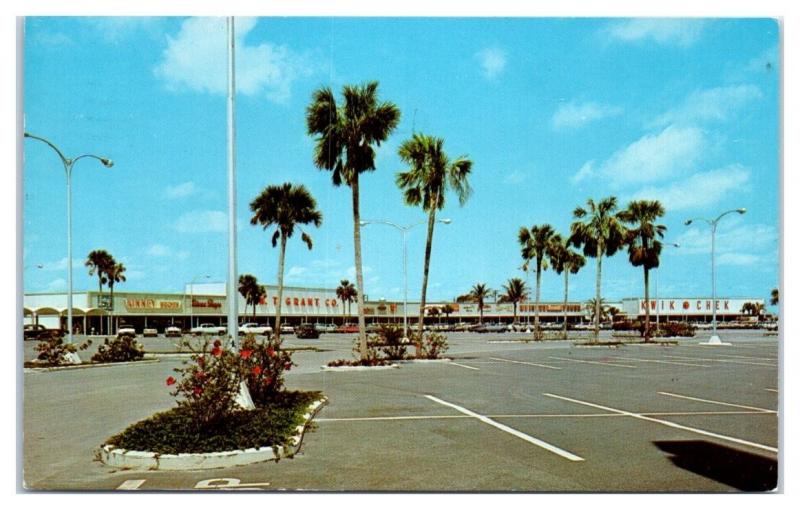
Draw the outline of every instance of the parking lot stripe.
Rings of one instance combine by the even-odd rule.
[[[544,395],[554,398],[611,412],[617,412],[626,416],[651,422],[678,429],[687,431],[701,435],[711,437],[776,453],[779,452],[777,448],[733,437],[682,425],[672,422],[609,407],[549,393],[544,393]]]
[[[608,366],[626,368],[633,368],[633,369],[637,368],[636,366],[603,362],[583,360],[579,360],[575,359],[558,357],[554,356],[549,356],[549,358],[558,360],[575,362],[580,363],[592,364]]]
[[[696,401],[716,404],[720,405],[765,412],[768,413],[777,413],[777,411],[751,406],[730,403],[694,397],[666,392],[657,392],[658,394],[678,398]]]
[[[688,366],[701,367],[710,368],[710,365],[705,365],[688,363],[672,361],[668,361],[648,359],[635,358],[615,356],[613,358],[618,359],[632,361],[636,361],[648,363],[666,364]]]
[[[451,365],[453,365],[464,368],[474,370],[481,370],[477,368],[453,362],[450,362]]]
[[[739,359],[743,359],[761,361],[769,361],[776,362],[779,360],[776,358],[766,358],[746,356],[734,355],[718,354],[718,356],[725,357],[727,357]]]
[[[428,399],[445,406],[450,407],[466,415],[477,419],[485,423],[501,430],[558,455],[571,461],[583,461],[584,459],[574,454],[553,445],[495,421],[489,418],[457,405],[440,399],[431,395],[425,395]]]
[[[677,359],[689,360],[700,361],[713,361],[723,363],[727,363],[742,364],[764,366],[773,367],[777,367],[777,364],[772,364],[753,362],[736,360],[732,360],[715,358],[698,358],[681,356],[665,355],[665,357]]]
[[[145,479],[130,479],[132,480],[127,480],[117,487],[117,490],[138,490],[141,485],[147,480]]]
[[[769,388],[765,388],[765,390],[771,392],[778,393],[778,390],[776,389]]]
[[[557,370],[561,370],[561,367],[557,367],[548,365],[534,363],[508,359],[500,358],[496,358],[492,357],[491,360],[499,361],[503,362],[520,364],[527,365],[535,366],[545,368],[553,369]]]
[[[454,419],[452,418],[462,419],[467,418],[467,416],[461,415],[420,415],[418,416],[389,416],[367,417],[334,418],[315,418],[314,422],[345,422],[368,421],[392,421],[415,420],[438,419]]]

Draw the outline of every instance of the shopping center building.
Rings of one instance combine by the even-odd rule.
[[[101,334],[116,331],[120,324],[132,325],[139,333],[145,328],[154,328],[160,333],[168,326],[175,325],[185,330],[202,323],[225,325],[228,309],[224,283],[188,284],[183,293],[114,292],[113,300],[108,292],[84,291],[73,293],[73,324],[77,331]],[[295,325],[303,322],[343,324],[356,322],[357,303],[342,303],[334,289],[285,287],[283,293],[282,322]],[[67,293],[32,293],[23,295],[24,323],[39,323],[49,327],[65,327],[67,315]],[[670,298],[650,301],[651,316],[659,315],[664,320],[688,320],[694,322],[711,322],[711,300],[706,298]],[[477,303],[432,302],[426,305],[426,322],[435,323],[477,322],[481,314]],[[419,303],[408,303],[407,315],[401,301],[367,300],[364,311],[368,323],[401,323],[406,314],[410,322],[415,321],[419,313]],[[237,300],[240,322],[266,323],[274,319],[277,301],[277,286],[266,286],[266,297],[253,308],[239,295]],[[764,304],[762,299],[739,299],[719,298],[717,302],[717,321],[728,321],[740,318],[743,304],[747,302]],[[511,323],[514,316],[514,304],[489,302],[483,306],[483,321]],[[539,303],[540,321],[547,323],[562,323],[565,313],[563,301]],[[645,305],[643,299],[631,298],[608,304],[630,319],[644,315]],[[567,320],[572,324],[588,323],[591,319],[585,302],[569,302],[566,306]],[[522,303],[517,306],[517,322],[533,322],[535,304]],[[445,304],[449,304],[450,314],[440,313]]]

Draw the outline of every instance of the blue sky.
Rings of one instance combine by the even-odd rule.
[[[450,196],[442,216],[453,223],[436,226],[428,298],[451,299],[479,281],[498,289],[511,276],[523,276],[516,235],[520,226],[547,223],[567,233],[574,208],[592,197],[618,196],[622,206],[634,198],[657,198],[666,206],[667,240],[682,247],[665,249],[658,277],[660,296],[710,295],[710,232],[704,224],[682,225],[688,217],[712,217],[730,208],[747,207],[747,215],[725,217],[717,232],[718,294],[766,298],[779,279],[779,28],[773,20],[514,18],[472,19],[444,18],[237,18],[237,126],[239,269],[273,284],[278,256],[262,229],[250,226],[248,204],[266,185],[290,181],[307,185],[324,213],[323,226],[310,232],[316,243],[312,252],[294,238],[287,249],[286,284],[331,287],[353,275],[352,215],[349,189],[332,187],[329,174],[312,165],[313,140],[305,134],[304,111],[315,88],[378,80],[380,97],[397,103],[403,115],[399,127],[378,153],[377,171],[362,178],[362,217],[410,224],[424,220],[421,210],[404,206],[393,175],[404,168],[395,150],[414,131],[445,137],[448,154],[473,159],[473,196],[463,208]],[[73,205],[75,290],[97,288],[82,264],[91,249],[105,248],[128,267],[128,279],[118,290],[178,291],[198,276],[221,282],[226,275],[226,132],[224,20],[217,18],[27,18],[25,26],[24,108],[26,130],[51,139],[69,155],[95,153],[116,161],[111,171],[87,159],[75,165]],[[24,290],[30,292],[66,290],[66,247],[64,170],[46,146],[28,139],[24,146]],[[366,294],[371,298],[403,299],[401,234],[388,227],[371,225],[362,230]],[[642,273],[621,254],[604,261],[603,292],[608,300],[642,295]],[[409,295],[418,299],[425,235],[421,225],[409,234]],[[571,297],[582,300],[594,296],[594,265],[592,260],[571,282]],[[542,280],[542,300],[561,300],[563,279],[546,271]]]

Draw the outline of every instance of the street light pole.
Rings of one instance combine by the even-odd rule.
[[[739,208],[726,211],[722,213],[714,219],[710,220],[705,218],[695,218],[686,220],[685,225],[689,225],[696,220],[702,220],[709,224],[711,228],[711,272],[712,294],[712,335],[708,342],[705,342],[706,345],[731,345],[722,343],[717,333],[716,308],[717,308],[716,295],[715,262],[715,237],[717,225],[721,218],[731,213],[746,214],[746,208]]]
[[[74,164],[79,160],[83,158],[92,158],[98,160],[107,168],[113,167],[113,161],[107,158],[98,156],[91,154],[86,154],[73,158],[68,158],[51,142],[44,138],[24,131],[24,137],[34,139],[45,143],[55,151],[61,160],[64,167],[66,176],[67,198],[67,259],[68,281],[68,296],[67,300],[68,316],[67,320],[68,338],[68,343],[74,343],[73,334],[73,294],[72,261],[72,192],[71,177]],[[79,356],[75,353],[71,353],[70,357],[72,362],[80,362]]]
[[[403,334],[405,340],[408,330],[408,313],[407,309],[408,299],[408,285],[407,262],[407,234],[411,229],[426,222],[424,220],[417,223],[405,226],[402,226],[392,222],[384,220],[363,220],[359,222],[361,227],[371,224],[384,224],[395,228],[400,231],[402,235],[403,251],[404,294],[404,305],[403,309],[404,321],[404,329]],[[449,224],[453,221],[449,219],[438,219],[436,223]]]

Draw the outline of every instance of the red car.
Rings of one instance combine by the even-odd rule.
[[[359,331],[358,325],[352,324],[346,324],[339,326],[336,330],[336,332],[341,333],[358,333]]]

